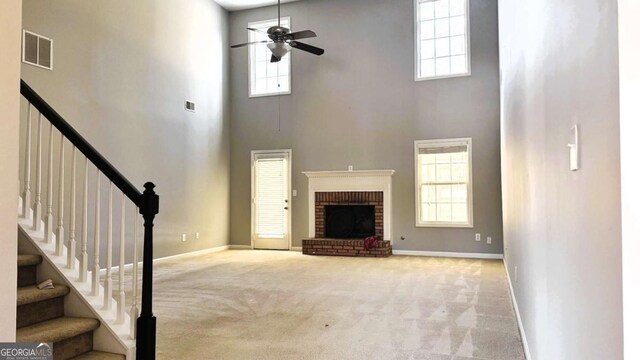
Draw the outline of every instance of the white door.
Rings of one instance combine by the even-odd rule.
[[[252,151],[252,241],[254,249],[269,249],[286,250],[290,249],[290,205],[289,201],[290,185],[290,164],[291,150],[279,150],[275,151]]]

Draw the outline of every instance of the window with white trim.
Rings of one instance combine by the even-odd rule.
[[[253,97],[288,94],[291,94],[291,81],[290,77],[291,67],[291,54],[285,55],[280,62],[275,63],[271,63],[271,58],[272,54],[265,44],[256,44],[249,47],[249,72],[250,76],[249,83],[249,96]],[[248,31],[249,37],[249,42],[269,40],[266,32],[270,27],[279,25],[277,19],[249,23],[247,27],[261,30],[259,31]],[[283,17],[281,20],[281,27],[290,28],[290,17]]]
[[[52,53],[53,49],[53,43],[52,39],[40,35],[23,29],[22,58],[22,62],[52,71],[53,63]]]
[[[433,227],[473,227],[472,174],[472,138],[460,138],[462,139],[424,140],[415,142],[416,194],[416,226]]]
[[[416,23],[415,27],[416,35],[416,80],[424,80],[460,76],[470,75],[469,36],[469,0],[415,0]]]

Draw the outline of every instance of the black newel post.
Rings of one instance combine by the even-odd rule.
[[[144,186],[145,190],[141,196],[139,206],[139,210],[143,217],[144,221],[143,267],[142,282],[142,304],[140,317],[137,320],[136,360],[154,360],[156,353],[156,319],[153,315],[152,310],[152,293],[153,271],[153,221],[156,215],[159,211],[159,198],[154,191],[155,185],[148,181]]]

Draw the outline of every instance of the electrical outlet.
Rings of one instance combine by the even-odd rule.
[[[187,240],[187,236],[186,234],[182,234],[181,236],[181,240],[182,242],[186,242]]]
[[[487,237],[487,244],[492,244],[492,237]]]
[[[518,280],[518,266],[515,266],[515,281],[517,284]]]
[[[199,232],[196,232],[195,235],[195,239],[199,239],[200,237],[200,236]]]
[[[481,242],[481,235],[482,234],[479,233],[475,234],[475,241],[479,242],[480,240]]]
[[[297,196],[297,191],[298,190],[294,189],[292,191],[292,196],[295,197]]]

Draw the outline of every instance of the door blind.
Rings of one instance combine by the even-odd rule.
[[[285,228],[286,184],[286,160],[281,158],[279,159],[257,159],[255,162],[255,176],[256,186],[255,190],[256,228],[256,235],[261,238],[285,238]]]

